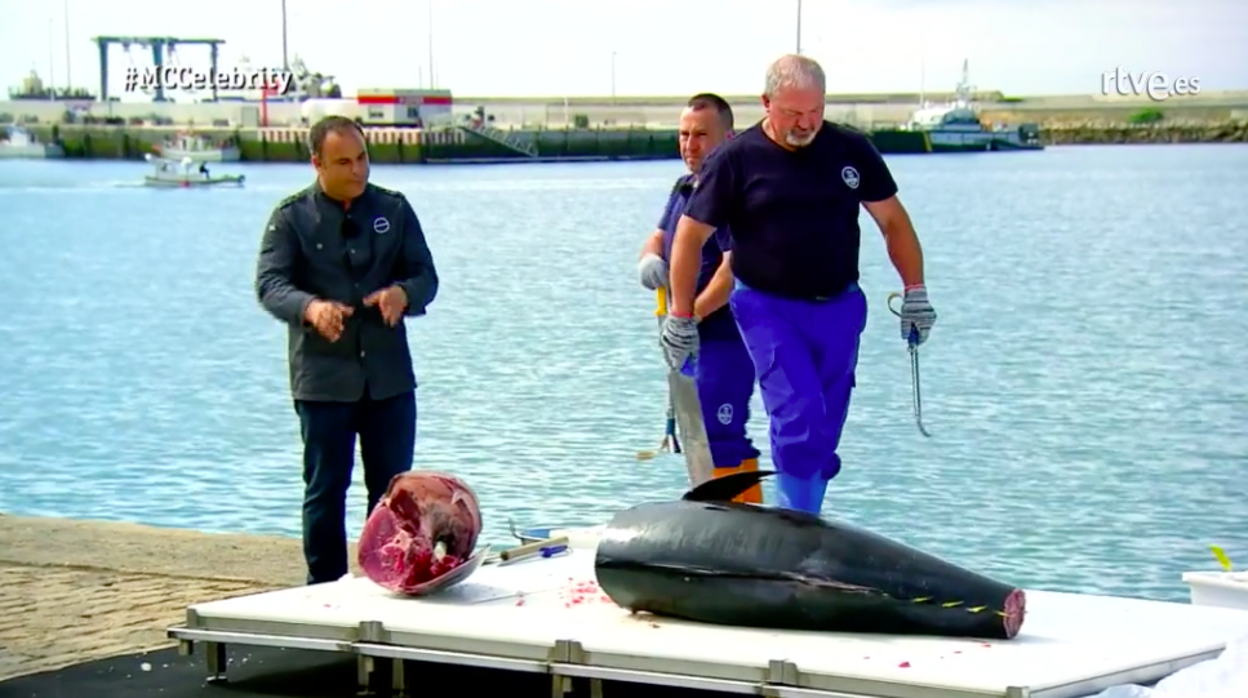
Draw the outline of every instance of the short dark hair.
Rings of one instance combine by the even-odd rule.
[[[308,137],[308,145],[313,154],[320,156],[327,135],[331,132],[343,133],[354,129],[362,138],[366,138],[361,124],[357,121],[344,116],[332,115],[324,117],[315,123],[310,129]]]
[[[713,109],[717,114],[726,130],[732,130],[734,125],[734,119],[731,107],[722,97],[713,93],[699,93],[691,98],[687,103],[687,107],[695,111],[706,109]]]

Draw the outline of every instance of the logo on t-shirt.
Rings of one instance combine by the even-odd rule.
[[[843,180],[848,187],[852,189],[857,189],[860,183],[860,176],[857,170],[851,166],[847,166],[842,169],[841,174]]]

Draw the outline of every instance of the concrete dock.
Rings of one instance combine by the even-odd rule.
[[[493,118],[495,127],[521,129],[569,128],[579,115],[593,128],[675,129],[687,96],[636,96],[520,97],[455,95],[452,113],[456,121],[471,116],[479,107]],[[1162,109],[1170,120],[1219,120],[1248,118],[1248,90],[1212,91],[1159,103],[1140,97],[1085,95],[1007,96],[998,91],[981,91],[973,95],[985,119],[997,122],[1036,122],[1044,125],[1115,121],[1142,109]],[[113,118],[129,122],[159,118],[180,126],[213,127],[259,125],[257,103],[232,102],[198,103],[11,101],[0,100],[0,116],[7,114],[19,123],[59,123],[71,107],[98,119]],[[826,118],[867,129],[890,128],[907,121],[924,100],[937,106],[954,98],[948,91],[919,94],[828,94],[826,106]],[[265,105],[269,126],[301,125],[308,103],[274,102]],[[759,95],[724,95],[733,107],[738,124],[754,123],[764,116]]]
[[[189,604],[302,584],[304,572],[300,540],[285,537],[213,534],[124,523],[17,517],[0,514],[0,583],[5,592],[0,598],[0,681],[98,659],[173,646],[174,642],[165,637],[166,628],[183,620]]]

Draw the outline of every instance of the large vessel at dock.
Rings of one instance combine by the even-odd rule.
[[[938,105],[923,104],[899,130],[924,133],[928,152],[974,152],[1020,150],[1042,150],[1039,125],[1032,123],[1010,126],[1002,124],[985,125],[972,99],[973,89],[969,81],[968,63],[964,59],[961,78],[956,88],[954,99],[949,103]]]
[[[82,88],[57,88],[51,85],[45,86],[42,79],[35,70],[31,70],[27,77],[23,79],[20,87],[12,87],[8,89],[8,99],[14,101],[73,101],[89,103],[96,100],[97,96]]]

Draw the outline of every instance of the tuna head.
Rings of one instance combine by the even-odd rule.
[[[471,557],[482,528],[482,521],[478,499],[470,487],[460,479],[444,473],[412,471],[397,475],[392,480],[386,493],[368,519],[359,542],[358,557],[361,568],[372,581],[394,592],[408,594],[419,593],[422,586],[454,570]]]

